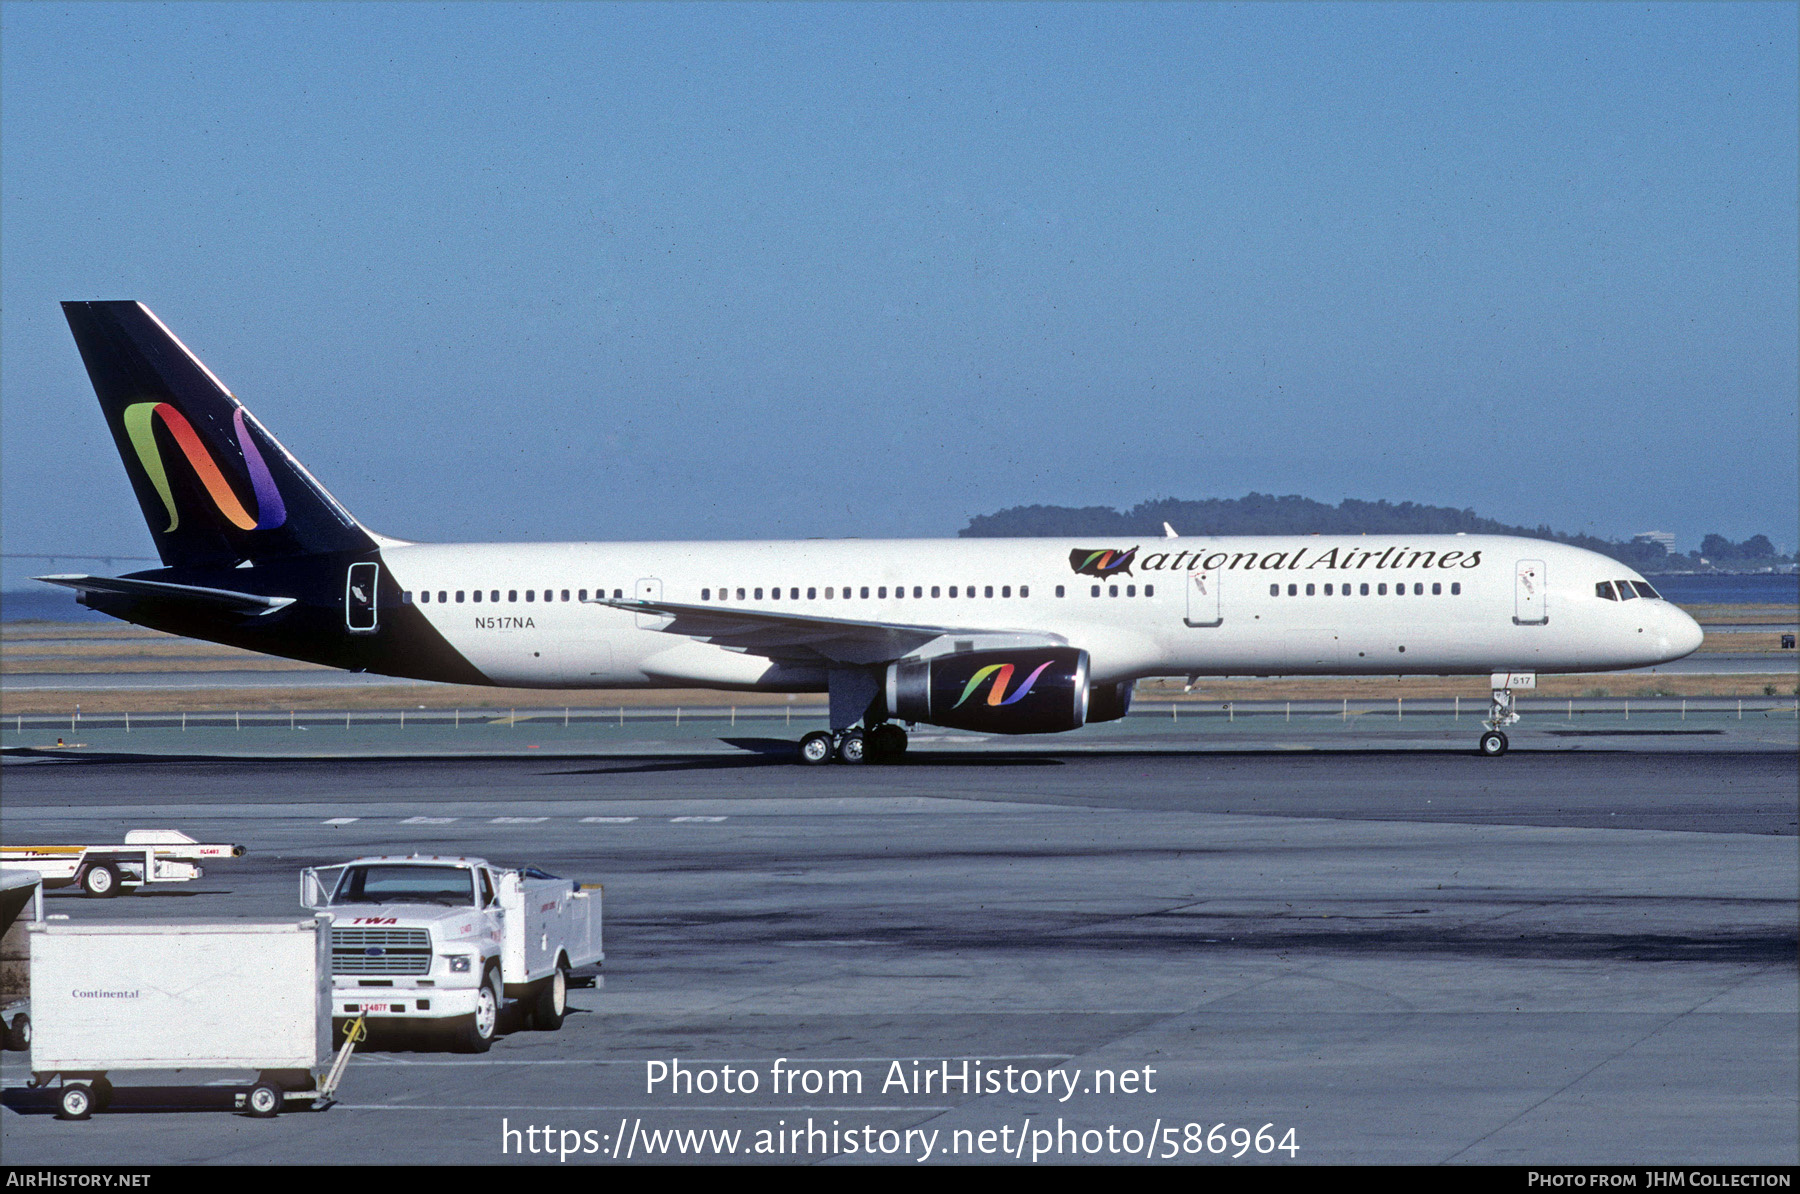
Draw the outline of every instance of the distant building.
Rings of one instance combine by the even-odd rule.
[[[1673,553],[1674,549],[1675,537],[1672,533],[1661,531],[1647,531],[1633,536],[1633,542],[1654,543],[1660,544],[1666,551]]]

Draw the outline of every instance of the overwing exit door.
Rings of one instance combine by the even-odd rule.
[[[661,601],[663,596],[662,581],[658,578],[643,578],[636,581],[635,596],[640,601]],[[658,630],[670,624],[672,619],[663,615],[651,613],[638,613],[636,617],[636,625],[640,628]]]

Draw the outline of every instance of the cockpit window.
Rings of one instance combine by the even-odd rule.
[[[347,868],[332,897],[332,904],[420,903],[467,907],[473,903],[473,890],[470,872],[460,867],[405,865],[367,865]]]
[[[1595,587],[1596,595],[1601,598],[1608,600],[1617,600],[1612,582],[1603,582],[1597,582]]]
[[[1633,582],[1639,596],[1652,599],[1661,599],[1659,593],[1648,583],[1642,580]]]
[[[1621,600],[1628,600],[1635,599],[1638,595],[1632,586],[1630,581],[1620,580],[1617,584]]]

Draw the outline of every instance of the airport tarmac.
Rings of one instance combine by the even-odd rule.
[[[571,995],[578,1010],[559,1033],[511,1032],[484,1056],[451,1055],[390,1040],[353,1061],[337,1108],[258,1122],[227,1113],[229,1086],[182,1093],[167,1075],[122,1076],[114,1109],[82,1124],[54,1120],[17,1054],[5,1054],[0,1139],[9,1163],[612,1163],[616,1160],[866,1160],[845,1152],[852,1133],[884,1159],[982,1162],[1127,1162],[1126,1142],[1160,1160],[1213,1163],[1230,1158],[1232,1129],[1246,1128],[1247,1162],[1795,1164],[1800,1097],[1795,754],[1790,750],[1688,752],[1678,738],[1633,750],[1519,750],[1497,761],[1458,751],[955,752],[923,745],[899,767],[798,769],[754,752],[442,759],[8,761],[0,825],[8,842],[89,840],[151,826],[246,843],[251,853],[195,883],[107,902],[51,893],[48,911],[84,920],[296,915],[297,870],[372,852],[473,853],[606,885],[606,985]],[[744,1067],[760,1075],[756,1093],[646,1090],[648,1062],[678,1059],[696,1071]],[[917,1087],[911,1076],[965,1062],[1014,1085],[990,1094]],[[777,1058],[790,1070],[840,1071],[838,1091],[771,1091]],[[591,1151],[547,1158],[505,1131],[532,1127]],[[1136,1073],[1133,1093],[1106,1093],[1097,1072]],[[1297,1151],[1255,1152],[1262,1126]],[[1024,1091],[1053,1068],[1056,1094]]]

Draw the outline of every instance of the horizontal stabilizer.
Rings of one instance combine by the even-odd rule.
[[[221,589],[143,580],[77,575],[48,575],[33,579],[74,589],[80,592],[95,592],[151,599],[203,603],[238,613],[262,616],[276,612],[294,603],[294,597],[272,597]]]

